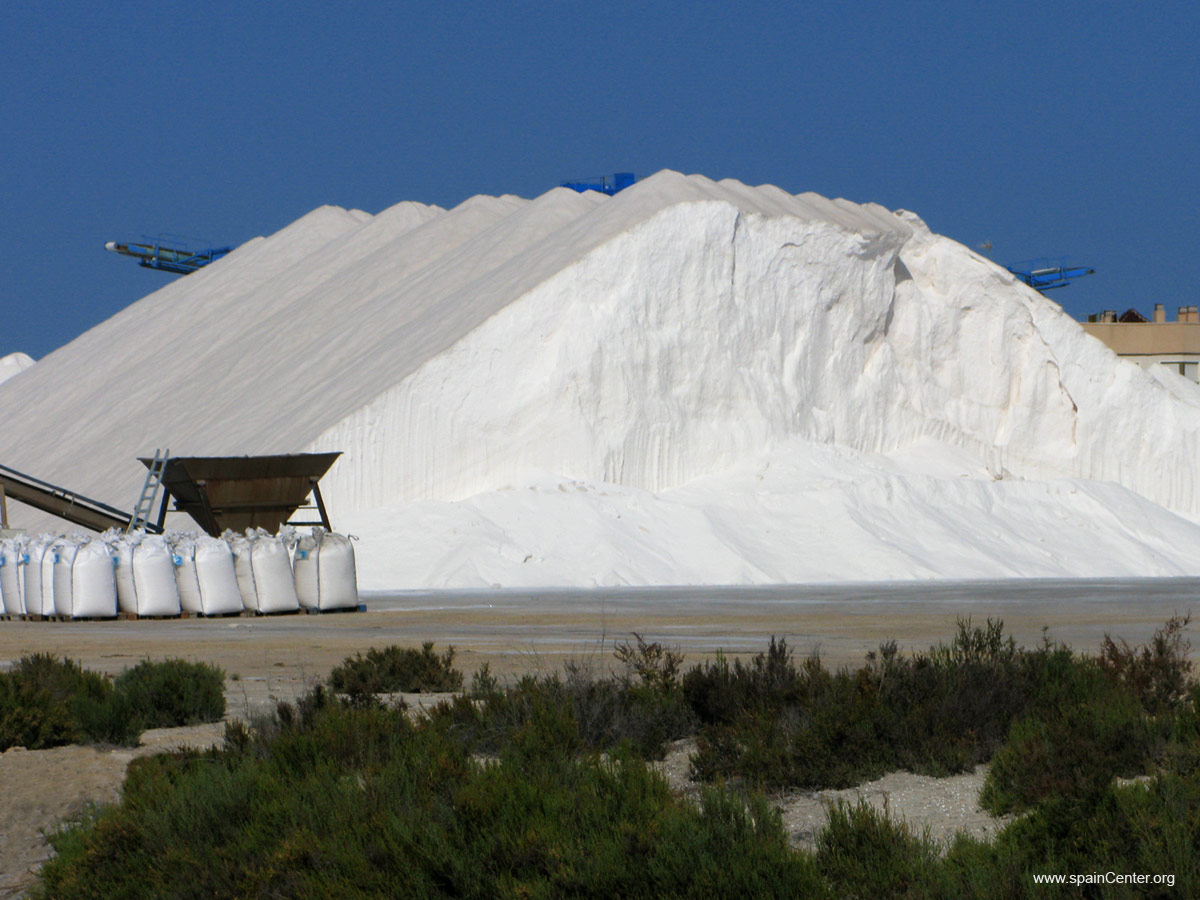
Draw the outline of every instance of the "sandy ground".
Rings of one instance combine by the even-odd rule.
[[[186,728],[157,729],[145,732],[140,747],[125,749],[72,746],[36,751],[12,748],[0,755],[0,900],[21,896],[35,878],[36,869],[52,852],[42,832],[63,820],[79,814],[89,804],[117,802],[128,763],[136,757],[186,746],[210,746],[221,739],[225,725],[217,723]]]
[[[569,657],[607,666],[614,642],[634,632],[681,647],[690,664],[722,647],[739,656],[763,650],[771,634],[786,636],[799,655],[817,651],[829,665],[856,664],[882,641],[894,638],[903,649],[924,648],[953,636],[959,617],[1000,617],[1021,643],[1033,644],[1045,635],[1093,651],[1106,631],[1134,642],[1144,641],[1174,612],[1186,612],[1191,584],[1157,595],[1143,591],[1027,594],[982,602],[955,594],[930,599],[830,598],[795,603],[768,598],[745,602],[655,603],[653,596],[636,601],[536,602],[509,595],[485,603],[472,596],[438,608],[415,598],[380,600],[369,612],[337,615],[183,620],[40,623],[0,620],[0,667],[29,652],[46,651],[76,659],[86,667],[115,675],[140,660],[174,657],[214,663],[225,669],[229,717],[243,717],[270,710],[278,700],[295,698],[349,654],[393,643],[412,646],[426,640],[458,648],[457,666],[469,675],[485,662],[500,676],[558,669]],[[0,900],[18,897],[49,850],[40,832],[92,802],[116,801],[127,764],[136,756],[186,744],[207,745],[220,738],[221,726],[149,731],[137,750],[72,747],[33,752],[15,749],[0,755]],[[795,793],[776,797],[794,844],[810,847],[830,802],[863,798],[945,841],[960,829],[982,837],[1001,825],[977,808],[983,768],[955,778],[933,779],[898,772],[852,790]],[[695,791],[687,781],[689,743],[674,746],[662,766],[673,786],[686,795]]]

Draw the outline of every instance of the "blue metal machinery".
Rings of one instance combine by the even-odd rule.
[[[574,181],[561,182],[560,186],[574,190],[581,193],[591,190],[600,192],[610,196],[635,183],[636,179],[634,173],[615,173],[610,180],[606,175],[596,180]]]
[[[181,274],[189,274],[225,255],[232,251],[233,247],[210,248],[198,251],[167,247],[159,244],[119,243],[110,241],[105,244],[106,250],[138,259],[141,266]]]
[[[1095,269],[1084,267],[1068,267],[1064,265],[1065,258],[1056,260],[1043,258],[1005,266],[1008,271],[1016,276],[1029,286],[1041,292],[1069,285],[1072,280],[1094,273]]]

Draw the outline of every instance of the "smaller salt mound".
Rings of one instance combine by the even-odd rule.
[[[456,502],[420,501],[349,516],[347,529],[364,537],[358,563],[362,590],[421,588],[805,583],[950,578],[1179,576],[1200,573],[1200,527],[1117,485],[1077,479],[1034,481],[995,479],[969,452],[926,439],[890,454],[873,454],[797,440],[771,453],[679,488],[659,493],[532,472],[511,487]]]
[[[0,358],[0,384],[10,378],[31,367],[36,363],[32,358],[23,352],[16,352]]]

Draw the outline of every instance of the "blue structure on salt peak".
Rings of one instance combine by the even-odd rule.
[[[106,250],[138,259],[142,267],[152,268],[179,274],[189,274],[231,252],[234,248],[230,246],[213,248],[197,251],[168,247],[157,243],[119,243],[110,241],[105,244]]]
[[[634,173],[615,173],[610,180],[606,175],[596,179],[573,181],[563,181],[560,186],[574,190],[581,193],[591,190],[600,192],[610,196],[635,183],[636,179]]]
[[[1055,259],[1042,258],[1004,266],[1007,270],[1029,286],[1041,292],[1070,285],[1072,280],[1095,273],[1095,269],[1081,266],[1067,267],[1065,258]]]

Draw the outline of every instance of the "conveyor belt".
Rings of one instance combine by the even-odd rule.
[[[131,514],[111,506],[30,476],[0,464],[0,484],[6,496],[25,504],[90,529],[100,532],[112,527],[125,528],[130,522]]]

